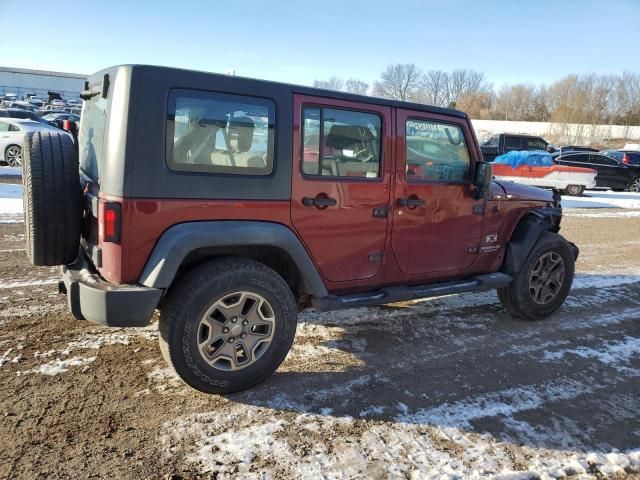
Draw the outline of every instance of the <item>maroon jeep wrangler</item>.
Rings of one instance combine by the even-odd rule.
[[[160,346],[167,361],[187,384],[201,391],[221,393],[240,391],[266,379],[284,360],[295,336],[297,311],[311,307],[321,311],[366,306],[494,288],[507,311],[530,321],[545,318],[561,306],[571,287],[578,249],[558,234],[561,216],[559,197],[542,189],[492,181],[491,166],[484,162],[468,116],[459,111],[230,76],[166,68],[134,65],[109,68],[91,76],[85,85],[81,124],[76,143],[66,134],[36,133],[26,138],[24,148],[25,217],[28,258],[36,265],[64,265],[62,288],[73,316],[107,326],[131,327],[148,325],[156,309],[160,311]]]

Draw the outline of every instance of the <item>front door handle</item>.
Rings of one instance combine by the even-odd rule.
[[[308,197],[304,197],[302,200],[303,205],[309,207],[315,207],[320,209],[324,209],[330,206],[333,206],[337,204],[336,199],[328,197],[321,197],[319,196],[314,198]]]
[[[415,207],[424,205],[425,204],[425,200],[412,196],[413,197],[403,198],[398,198],[397,204],[401,207],[415,208]]]

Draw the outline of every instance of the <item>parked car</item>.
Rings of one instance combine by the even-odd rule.
[[[28,100],[29,103],[37,108],[42,108],[44,105],[44,101],[41,99],[37,97],[33,96],[30,96]]]
[[[560,165],[576,166],[583,167],[592,168],[597,171],[596,184],[599,187],[607,187],[617,191],[628,190],[634,192],[640,192],[640,165],[636,165],[626,164],[616,159],[601,153],[573,153],[557,157],[555,161]]]
[[[51,105],[57,108],[61,108],[66,106],[66,102],[64,100],[60,99],[54,99],[51,101]]]
[[[46,120],[37,113],[28,110],[9,108],[11,109],[0,109],[0,118],[8,118],[23,119],[27,119],[53,126],[56,126],[50,122]]]
[[[129,65],[106,69],[89,77],[77,146],[64,134],[25,137],[25,221],[28,257],[35,265],[64,265],[62,288],[73,316],[107,326],[147,326],[156,308],[160,309],[160,343],[164,357],[186,383],[205,392],[227,393],[245,389],[267,378],[285,358],[294,338],[298,311],[314,306],[318,311],[360,307],[447,294],[495,289],[508,312],[530,321],[545,318],[561,306],[571,287],[578,248],[558,234],[562,212],[558,195],[543,189],[492,180],[491,165],[484,162],[468,116],[456,110],[236,77],[160,67]]]
[[[551,155],[545,151],[512,151],[495,158],[492,164],[493,172],[496,179],[504,181],[510,181],[527,185],[560,190],[569,195],[579,196],[588,188],[592,188],[596,186],[595,180],[597,173],[594,169],[572,166],[556,165]]]
[[[53,124],[59,128],[63,128],[63,121],[68,120],[76,123],[80,121],[80,116],[73,114],[64,112],[60,113],[50,113],[43,116],[42,118],[47,121]]]
[[[579,152],[598,152],[599,150],[591,147],[583,146],[578,146],[570,145],[568,146],[562,146],[558,148],[554,148],[554,150],[551,154],[554,158],[563,155],[570,153]]]
[[[484,160],[488,162],[492,161],[498,156],[506,153],[510,151],[523,151],[546,150],[548,143],[543,138],[536,136],[517,134],[501,133],[493,135],[481,144],[481,149]]]
[[[50,132],[55,133],[60,132],[61,135],[69,136],[66,132],[62,132],[58,129],[35,121],[10,118],[5,117],[0,119],[0,164],[5,163],[10,166],[20,166],[22,163],[22,145],[25,134],[31,132]]]
[[[66,105],[69,106],[77,106],[81,107],[82,103],[83,102],[79,99],[67,99],[66,101]]]
[[[636,150],[605,150],[601,152],[602,154],[615,159],[620,162],[624,164],[631,165],[640,165],[640,151]]]
[[[33,112],[37,111],[37,107],[25,101],[14,101],[8,103],[7,108],[13,108],[25,110]]]

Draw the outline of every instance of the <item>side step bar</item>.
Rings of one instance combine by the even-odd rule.
[[[328,311],[341,309],[380,305],[388,303],[455,294],[470,292],[476,292],[500,288],[507,286],[512,282],[512,276],[497,271],[496,273],[475,276],[462,280],[445,282],[414,286],[396,286],[382,288],[378,290],[342,296],[331,295],[319,298],[312,298],[312,306],[319,311]]]

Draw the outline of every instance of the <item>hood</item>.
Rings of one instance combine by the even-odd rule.
[[[505,194],[512,200],[529,200],[545,202],[553,202],[553,195],[552,191],[513,182],[499,181],[494,180],[503,190]]]

